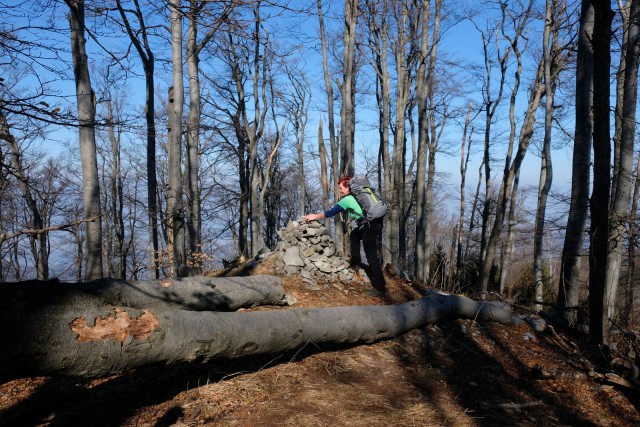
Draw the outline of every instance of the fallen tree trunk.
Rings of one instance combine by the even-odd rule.
[[[395,336],[440,320],[462,318],[489,321],[510,322],[510,307],[503,303],[477,302],[464,297],[432,293],[424,298],[403,304],[386,306],[349,306],[313,309],[285,309],[231,313],[157,309],[137,309],[105,305],[99,298],[84,296],[83,305],[69,304],[51,306],[25,303],[19,310],[7,310],[5,301],[0,300],[0,376],[51,374],[92,377],[108,375],[149,364],[207,360],[277,352],[298,348],[308,343],[368,343]]]
[[[67,305],[72,303],[82,305],[84,297],[97,298],[108,305],[151,309],[178,309],[198,311],[232,311],[242,308],[249,308],[261,305],[287,305],[293,302],[292,297],[285,293],[280,278],[268,275],[257,275],[244,277],[209,277],[201,276],[143,281],[128,281],[106,278],[86,283],[62,283],[55,281],[31,281],[0,284],[0,300],[8,302],[14,301],[18,306],[27,301],[31,303],[42,301],[47,305]]]

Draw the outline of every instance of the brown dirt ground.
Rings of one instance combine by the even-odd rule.
[[[580,342],[549,330],[537,334],[527,325],[478,324],[467,319],[438,323],[391,340],[360,346],[321,348],[311,344],[295,352],[209,363],[149,367],[106,378],[92,380],[50,377],[19,378],[0,384],[0,426],[12,426],[277,426],[625,426],[640,425],[640,392],[615,384],[604,376],[589,370],[580,350]],[[366,295],[367,288],[360,284],[337,284],[320,291],[308,291],[296,278],[283,278],[285,289],[296,297],[300,307],[388,304],[400,303],[420,297],[418,290],[410,283],[388,276],[389,291],[384,300]],[[259,266],[253,273],[269,273],[269,266]],[[552,378],[541,378],[532,372],[552,373]]]

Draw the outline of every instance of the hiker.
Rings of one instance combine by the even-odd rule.
[[[361,257],[360,253],[361,241],[366,255],[369,266],[368,274],[373,287],[368,293],[373,296],[384,296],[386,289],[386,284],[377,253],[377,240],[381,233],[383,225],[383,217],[377,218],[370,221],[362,221],[364,211],[352,193],[349,184],[352,176],[342,176],[339,181],[339,186],[342,197],[335,206],[326,211],[315,214],[309,214],[303,217],[306,220],[318,220],[332,217],[344,211],[345,210],[355,225],[350,232],[351,262],[351,267],[356,268],[361,267]]]

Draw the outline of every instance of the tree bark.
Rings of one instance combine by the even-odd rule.
[[[593,188],[590,201],[591,225],[589,233],[591,240],[589,251],[589,330],[591,343],[597,346],[609,345],[608,297],[605,293],[606,289],[607,257],[609,232],[608,234],[611,153],[610,128],[610,67],[611,59],[610,48],[613,13],[609,1],[603,0],[593,0],[594,12],[593,49],[593,152],[594,156],[593,173]]]
[[[146,156],[147,186],[147,204],[149,223],[148,227],[150,247],[150,270],[152,278],[159,279],[158,253],[159,249],[158,224],[157,184],[156,165],[156,138],[155,115],[155,85],[154,80],[155,58],[148,39],[147,29],[138,2],[135,3],[136,7],[135,15],[139,20],[139,30],[134,31],[131,25],[120,0],[116,0],[116,4],[127,33],[137,51],[142,63],[145,74],[145,118],[147,135]],[[141,41],[135,34],[140,34]]]
[[[578,306],[579,284],[579,276],[585,231],[589,208],[589,187],[593,120],[592,116],[593,94],[593,52],[591,44],[594,16],[591,1],[583,0],[582,5],[578,42],[576,71],[575,130],[572,163],[571,199],[563,247],[559,287],[558,292],[558,307],[563,309],[561,314],[571,325],[577,321],[577,314],[575,310],[566,309]]]
[[[329,143],[331,150],[331,172],[333,176],[333,189],[336,200],[340,197],[340,193],[338,181],[340,172],[339,167],[339,151],[338,144],[335,133],[334,98],[333,85],[328,64],[328,56],[323,13],[321,0],[317,0],[320,36],[322,49],[323,67],[323,73],[327,95],[327,114],[329,138]],[[342,222],[336,219],[335,224],[334,240],[338,255],[344,255],[344,228]]]
[[[171,275],[176,276],[181,265],[186,265],[185,246],[185,225],[183,209],[182,167],[182,119],[184,96],[182,49],[182,13],[179,0],[170,0],[171,18],[173,85],[169,91],[169,130],[168,153],[168,172],[167,206],[168,234],[169,239],[168,246]]]
[[[198,45],[198,21],[203,4],[192,0],[189,6],[186,51],[186,58],[188,78],[189,100],[189,110],[187,124],[185,155],[185,183],[187,215],[186,228],[188,250],[187,257],[188,266],[200,273],[202,269],[201,194],[199,182],[200,166],[200,132],[201,110],[199,67],[199,53],[202,47]]]
[[[109,375],[149,364],[200,361],[286,351],[300,347],[310,342],[322,344],[368,343],[396,336],[441,320],[463,318],[484,321],[511,322],[510,306],[502,303],[479,303],[467,298],[433,292],[422,299],[398,305],[384,306],[352,306],[259,311],[234,313],[198,312],[182,310],[138,309],[108,305],[98,298],[90,295],[71,294],[63,303],[53,305],[44,300],[0,299],[0,342],[9,343],[0,354],[0,377],[41,374],[57,374],[88,377]]]
[[[551,38],[553,32],[553,40],[557,40],[556,20],[552,16],[556,10],[556,3],[552,0],[546,0],[545,24],[543,35],[543,55],[544,69],[545,103],[544,137],[540,172],[534,236],[534,251],[533,272],[535,288],[535,301],[542,301],[544,280],[543,273],[543,247],[547,202],[553,178],[553,173],[551,151],[551,141],[552,123],[554,111],[555,83],[551,78],[552,68],[551,55],[556,47]],[[543,307],[536,304],[535,311],[540,311]]]
[[[388,10],[390,6],[389,2],[366,1],[366,12],[362,15],[368,25],[368,30],[371,38],[370,42],[376,76],[376,96],[378,111],[379,148],[378,153],[378,186],[380,190],[384,189],[384,193],[387,200],[391,200],[393,184],[391,163],[389,149],[390,114],[391,96],[390,78],[388,66],[389,38]],[[382,250],[382,260],[392,261],[391,241],[393,237],[392,226],[388,225],[384,229],[384,242]]]
[[[629,208],[634,179],[633,175],[634,143],[636,127],[636,112],[638,77],[638,65],[640,61],[640,25],[637,21],[640,17],[640,1],[631,1],[626,43],[623,47],[625,51],[625,59],[622,108],[620,139],[615,150],[614,171],[610,218],[609,219],[609,248],[607,258],[607,267],[605,296],[608,300],[608,318],[613,319],[615,315],[623,251],[624,240],[629,222]]]
[[[98,218],[94,221],[88,222],[86,226],[86,263],[85,278],[91,280],[101,278],[103,273],[102,250],[101,212],[95,133],[96,99],[91,86],[85,36],[85,9],[83,0],[65,0],[70,10],[68,17],[71,31],[71,47],[77,99],[81,159],[82,163],[84,213],[86,218]]]
[[[345,24],[343,38],[343,76],[341,88],[341,150],[341,168],[340,170],[342,175],[354,175],[355,171],[354,146],[355,118],[355,108],[354,104],[355,94],[355,50],[356,30],[358,15],[358,8],[356,0],[345,0]]]

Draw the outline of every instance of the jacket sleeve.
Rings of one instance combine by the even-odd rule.
[[[325,217],[329,218],[334,216],[346,210],[341,206],[338,204],[337,204],[330,209],[324,212],[325,216]]]

